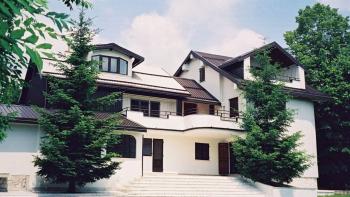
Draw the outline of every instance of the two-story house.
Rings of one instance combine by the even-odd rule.
[[[97,45],[88,58],[99,61],[101,72],[97,81],[98,87],[96,95],[102,96],[112,92],[121,92],[121,97],[114,105],[96,112],[99,118],[104,118],[115,112],[121,112],[123,119],[118,129],[122,133],[121,142],[112,149],[106,151],[117,151],[122,157],[116,159],[122,162],[121,167],[110,179],[101,180],[93,184],[86,185],[94,190],[112,190],[142,176],[153,172],[177,174],[216,175],[227,175],[235,173],[234,162],[229,161],[233,156],[229,146],[233,136],[244,136],[244,132],[239,125],[239,112],[244,110],[246,102],[242,96],[240,86],[242,81],[253,79],[248,69],[255,64],[254,57],[256,50],[235,58],[199,52],[191,51],[175,74],[171,76],[161,69],[147,68],[137,69],[138,65],[143,62],[144,58],[114,43]],[[4,142],[0,143],[0,173],[7,177],[9,181],[9,187],[13,190],[33,189],[42,187],[51,186],[35,175],[37,170],[33,165],[33,155],[39,154],[40,146],[40,139],[44,134],[37,123],[38,115],[31,106],[34,105],[45,108],[50,108],[43,93],[48,89],[47,76],[65,78],[54,66],[55,62],[51,60],[45,60],[43,70],[39,72],[31,66],[28,70],[25,79],[28,84],[23,90],[18,105],[5,106],[0,104],[0,112],[4,114],[11,112],[17,112],[17,117],[12,123],[12,128]],[[286,90],[295,97],[286,105],[298,112],[290,129],[291,132],[302,131],[303,135],[303,149],[314,156],[313,166],[305,172],[303,177],[294,181],[294,185],[307,185],[313,188],[317,187],[316,139],[313,101],[325,99],[326,95],[320,93],[305,84],[304,69],[297,61],[276,43],[272,43],[263,47],[271,48],[271,56],[274,61],[280,62],[284,69],[284,73],[280,80],[286,81]]]

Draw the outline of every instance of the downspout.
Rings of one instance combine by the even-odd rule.
[[[141,159],[141,166],[142,164],[141,169],[141,174],[142,172],[141,176],[143,177],[143,172],[144,174],[143,170],[144,172],[144,161],[143,148],[144,138],[144,134],[142,134],[142,141],[141,154],[142,158]]]

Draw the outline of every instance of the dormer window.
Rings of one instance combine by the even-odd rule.
[[[104,72],[108,72],[126,75],[128,74],[128,62],[125,60],[121,58],[117,57],[104,56],[100,55],[95,55],[97,56],[92,56],[92,60],[99,61],[100,63],[99,65],[100,71]]]

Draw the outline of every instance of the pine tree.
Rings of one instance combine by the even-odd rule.
[[[93,182],[100,179],[110,177],[119,167],[119,163],[111,160],[117,155],[109,152],[103,153],[107,145],[113,144],[117,143],[118,138],[115,129],[119,122],[116,114],[104,120],[98,119],[94,110],[102,106],[110,105],[116,101],[118,94],[114,93],[105,97],[96,98],[95,93],[97,88],[96,81],[99,72],[97,62],[87,60],[88,53],[93,50],[92,39],[95,33],[90,28],[92,24],[91,19],[86,19],[83,9],[79,16],[79,20],[73,22],[72,34],[67,39],[71,52],[65,59],[65,61],[56,64],[57,68],[62,71],[65,77],[64,79],[60,79],[52,77],[48,78],[49,84],[49,91],[45,94],[51,110],[40,110],[41,117],[39,121],[41,127],[45,133],[41,143],[40,155],[36,157],[34,163],[39,169],[37,173],[41,176],[50,181],[56,183],[69,183],[68,192],[75,192],[77,185],[82,186],[87,183]]]
[[[326,189],[350,189],[350,83],[350,26],[349,17],[343,16],[335,9],[323,4],[318,3],[300,10],[296,20],[298,26],[295,30],[286,32],[285,39],[291,51],[305,67],[306,78],[306,82],[320,91],[327,94],[332,97],[326,102],[318,103],[315,108],[316,113],[317,146],[319,174],[318,182],[320,187]]]
[[[247,101],[247,110],[243,114],[242,128],[248,132],[245,138],[236,138],[233,144],[233,150],[236,160],[236,166],[238,171],[242,176],[264,183],[274,185],[280,185],[291,182],[293,178],[301,176],[304,171],[309,167],[308,161],[309,157],[302,151],[297,150],[298,145],[298,141],[301,137],[300,131],[293,134],[288,133],[287,129],[293,120],[293,111],[286,108],[286,104],[291,97],[284,91],[283,83],[276,83],[276,79],[280,73],[280,67],[277,63],[272,63],[271,59],[266,51],[257,54],[256,59],[259,67],[252,67],[251,72],[255,78],[255,80],[246,81],[243,89],[244,95]]]

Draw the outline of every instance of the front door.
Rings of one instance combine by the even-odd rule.
[[[227,143],[220,143],[218,144],[219,146],[218,150],[219,158],[219,174],[222,175],[228,175],[229,173],[229,164],[230,166],[229,157],[229,144]]]
[[[153,168],[153,172],[163,172],[163,139],[153,139]]]

